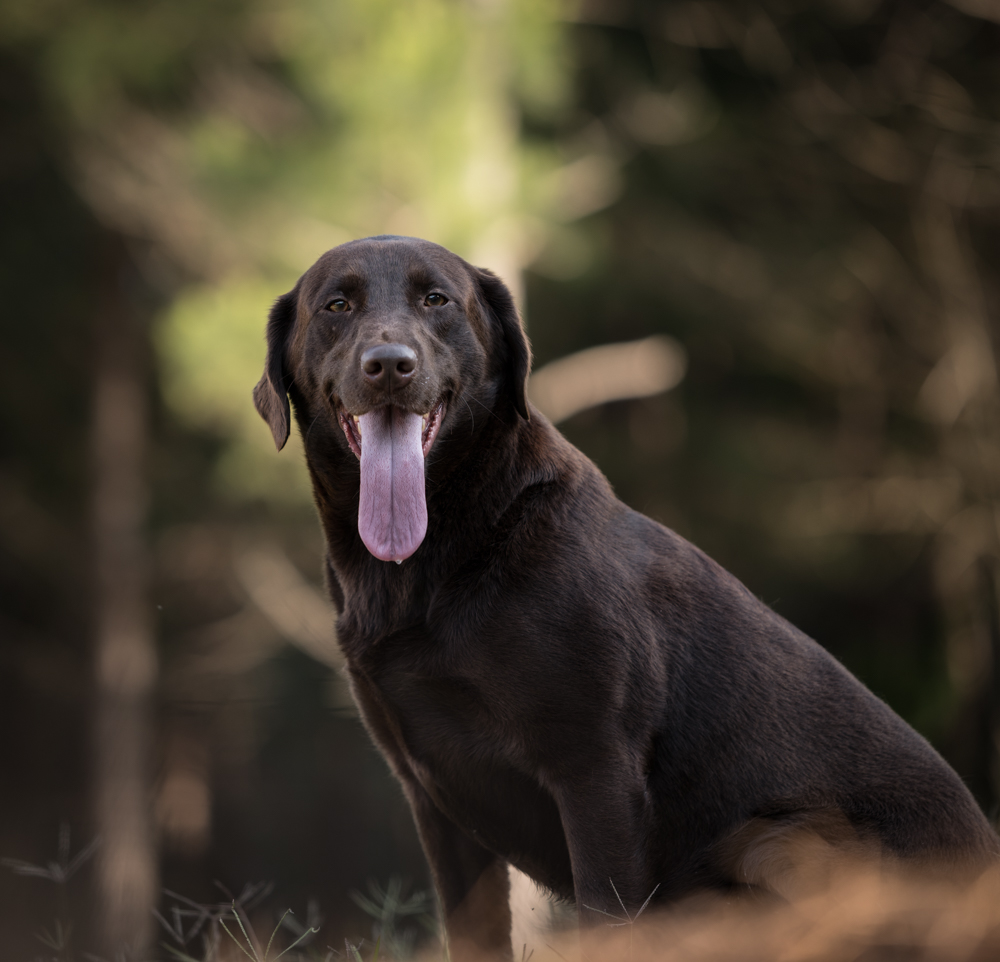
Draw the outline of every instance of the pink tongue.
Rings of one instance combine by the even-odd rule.
[[[414,553],[424,538],[427,526],[421,415],[404,412],[392,405],[360,416],[359,421],[361,432],[361,477],[359,519],[359,532],[366,546],[375,557],[385,561],[401,561]]]

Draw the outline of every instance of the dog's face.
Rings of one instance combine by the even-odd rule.
[[[301,418],[308,423],[324,417],[340,428],[331,434],[343,457],[360,460],[359,534],[372,554],[383,561],[402,561],[418,548],[426,532],[425,464],[440,439],[470,434],[477,414],[527,418],[526,381],[530,365],[528,345],[509,292],[494,274],[475,268],[438,245],[410,238],[378,237],[348,243],[325,253],[272,309],[267,331],[268,351],[265,372],[253,393],[257,409],[269,424],[279,450],[289,434],[289,393]]]

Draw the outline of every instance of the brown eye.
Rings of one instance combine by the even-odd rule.
[[[343,312],[349,310],[349,304],[344,298],[338,298],[331,301],[326,307],[327,310],[333,312]]]
[[[433,307],[443,306],[448,303],[448,299],[442,294],[434,292],[428,295],[425,299],[425,305]]]

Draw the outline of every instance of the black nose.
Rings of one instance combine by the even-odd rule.
[[[366,379],[374,386],[393,390],[405,386],[411,379],[416,368],[417,358],[415,351],[405,344],[379,344],[366,350],[361,357],[361,366]]]

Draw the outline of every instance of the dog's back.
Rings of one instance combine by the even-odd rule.
[[[669,675],[664,722],[652,778],[662,787],[653,794],[672,801],[660,824],[667,825],[681,819],[704,828],[705,836],[692,845],[723,836],[739,820],[793,818],[801,829],[803,815],[812,811],[821,823],[831,811],[841,812],[858,837],[880,847],[886,855],[980,865],[1000,852],[997,838],[966,787],[930,744],[818,645],[750,594],[738,581],[680,537],[648,521],[650,538],[671,561],[661,577],[665,596],[684,596],[688,607],[681,617],[664,616],[662,641],[675,668]],[[726,770],[725,785],[711,773]],[[681,781],[688,784],[687,791],[676,791]]]

